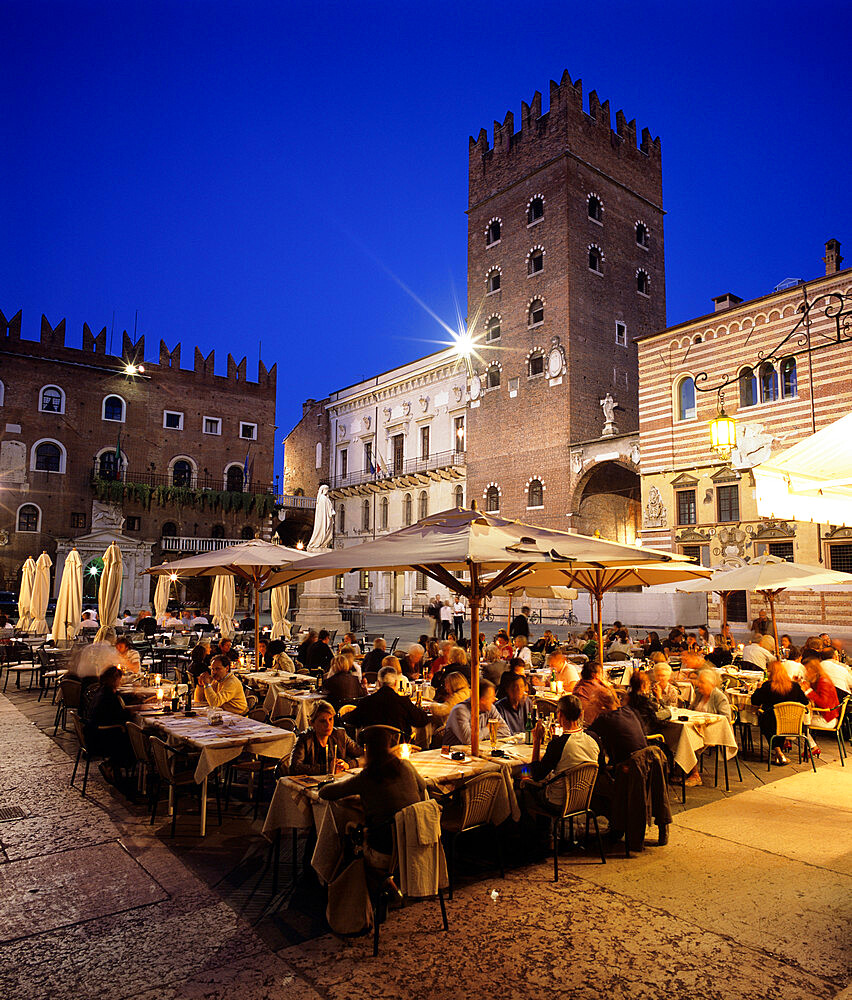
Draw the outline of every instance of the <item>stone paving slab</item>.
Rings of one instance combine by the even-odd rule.
[[[116,841],[57,853],[6,864],[0,867],[0,897],[4,899],[5,918],[0,927],[0,942],[5,942],[162,901],[167,898],[166,894]]]

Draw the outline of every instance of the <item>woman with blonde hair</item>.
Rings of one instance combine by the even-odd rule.
[[[470,689],[468,680],[463,674],[457,671],[453,671],[446,676],[443,686],[443,701],[433,703],[431,710],[432,715],[442,720],[446,719],[454,706],[470,697]]]
[[[769,741],[777,733],[774,706],[783,702],[797,702],[804,705],[808,705],[808,699],[797,682],[792,680],[784,664],[777,659],[769,663],[767,667],[768,679],[751,695],[751,703],[761,709],[758,718],[758,725],[763,736]],[[789,760],[784,754],[781,747],[776,746],[774,750],[774,762],[779,765],[789,764]]]

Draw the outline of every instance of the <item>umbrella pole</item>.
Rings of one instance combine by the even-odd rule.
[[[259,598],[260,592],[259,587],[259,583],[256,578],[254,581],[254,622],[255,628],[254,645],[255,667],[256,671],[262,669],[259,660]]]
[[[593,634],[596,632],[595,618],[594,607],[594,600],[592,591],[590,589],[589,593],[590,611],[590,628]]]
[[[597,608],[597,623],[598,645],[598,659],[602,665],[604,661],[603,639],[602,616],[602,595],[599,591],[595,593],[595,597]]]
[[[775,649],[776,657],[780,658],[780,647],[778,637],[774,600],[776,595],[774,591],[767,591],[767,596],[769,601],[771,614],[772,625],[775,642]]]
[[[727,624],[727,606],[731,591],[724,591],[720,593],[721,603],[721,629],[724,634],[724,628]]]
[[[511,637],[511,627],[512,613],[513,599],[513,595],[510,591],[509,598],[507,621],[507,636]]]
[[[471,596],[469,602],[471,613],[471,756],[477,756],[479,749],[479,620],[481,599],[477,596]]]

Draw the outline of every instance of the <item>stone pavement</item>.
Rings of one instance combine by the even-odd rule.
[[[0,822],[0,996],[21,1000],[77,998],[167,1000],[182,998],[403,998],[421,996],[445,1000],[554,996],[585,1000],[595,998],[801,1000],[838,998],[848,986],[852,959],[852,766],[821,762],[816,773],[804,768],[728,797],[693,788],[708,804],[677,811],[669,845],[627,859],[614,847],[605,866],[582,854],[564,854],[557,886],[549,862],[513,868],[504,880],[491,874],[460,886],[448,908],[451,932],[443,934],[436,902],[422,902],[393,913],[383,929],[380,958],[372,959],[368,939],[341,940],[326,933],[293,944],[252,927],[224,897],[192,855],[202,844],[189,834],[195,815],[178,827],[183,856],[149,824],[143,810],[130,807],[92,771],[87,799],[68,786],[72,765],[66,752],[28,720],[9,699],[0,696],[0,807],[20,806],[25,816]],[[257,848],[256,826],[227,826],[239,852]]]

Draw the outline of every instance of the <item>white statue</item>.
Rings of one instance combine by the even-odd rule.
[[[306,549],[311,551],[331,548],[333,524],[335,513],[333,505],[329,496],[329,487],[323,483],[319,488],[316,500],[315,519],[313,532]]]
[[[616,405],[617,405],[609,392],[605,395],[605,398],[599,401],[599,405],[602,407],[606,423],[610,424],[614,422],[614,412]]]

